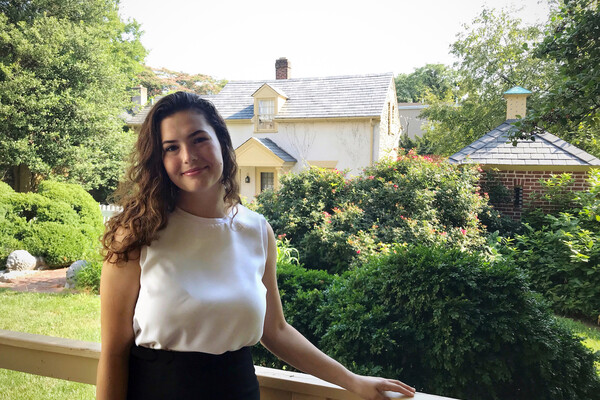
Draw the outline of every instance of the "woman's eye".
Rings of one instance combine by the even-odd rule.
[[[206,140],[208,140],[204,137],[196,137],[195,139],[194,137],[193,143],[200,143]]]
[[[173,145],[171,146],[169,146],[164,148],[164,152],[172,152],[176,150],[177,148],[177,146]]]

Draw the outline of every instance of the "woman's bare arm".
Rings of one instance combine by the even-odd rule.
[[[115,263],[110,260],[105,261],[102,268],[100,291],[101,301],[101,352],[98,367],[96,387],[96,400],[121,400],[126,398],[127,391],[129,351],[134,341],[133,322],[133,316],[140,285],[140,267],[138,254],[134,254],[128,262]]]

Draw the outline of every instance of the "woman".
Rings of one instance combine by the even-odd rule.
[[[226,399],[247,400],[260,398],[249,348],[259,341],[277,356],[296,368],[343,387],[366,399],[385,399],[384,390],[414,396],[414,389],[399,381],[355,375],[321,352],[285,321],[276,282],[276,246],[273,231],[262,216],[241,206],[238,191],[235,155],[226,125],[212,104],[192,94],[180,92],[163,97],[151,110],[141,128],[127,179],[128,184],[121,187],[123,212],[109,221],[103,240],[105,255],[101,281],[101,326],[102,346],[97,379],[97,399]]]

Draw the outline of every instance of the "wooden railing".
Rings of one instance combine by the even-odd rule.
[[[97,367],[101,345],[97,343],[18,332],[0,330],[0,368],[88,384],[95,384]],[[261,400],[358,400],[357,396],[341,388],[306,374],[285,371],[257,366],[256,371],[260,386]],[[448,399],[422,393],[418,393],[414,398],[419,400],[430,399]]]

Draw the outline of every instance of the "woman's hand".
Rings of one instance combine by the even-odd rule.
[[[415,389],[412,387],[404,383],[397,380],[365,376],[356,375],[352,386],[351,390],[366,400],[384,400],[388,399],[383,392],[388,391],[397,392],[407,397],[414,397],[415,393]]]

